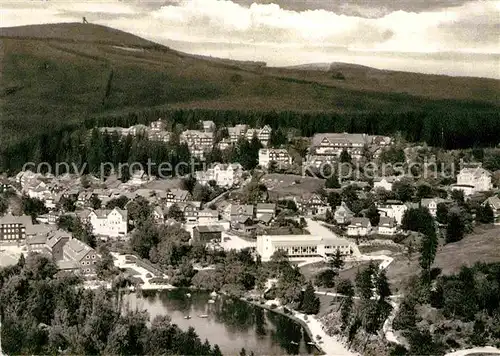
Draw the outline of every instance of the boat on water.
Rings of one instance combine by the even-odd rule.
[[[206,314],[203,314],[198,316],[201,318],[208,318],[208,315]]]
[[[191,294],[190,293],[186,293],[186,297],[190,298],[191,296]]]
[[[214,290],[211,294],[210,292],[210,296],[213,298],[216,298],[218,295]]]
[[[209,304],[214,304],[215,302],[215,300],[211,299],[209,300],[208,301]]]
[[[299,343],[294,341],[290,341],[291,344],[294,345],[299,345]]]
[[[188,316],[184,316],[184,319],[191,319],[191,316],[187,315]]]

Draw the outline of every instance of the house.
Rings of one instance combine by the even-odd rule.
[[[257,137],[261,144],[266,147],[268,144],[270,140],[272,130],[270,126],[268,125],[263,126],[265,127],[253,129],[248,129],[246,133],[245,132],[246,139],[250,141],[254,138],[252,137]]]
[[[143,171],[145,170],[137,170],[133,172],[129,180],[128,182],[127,180],[127,185],[141,185],[147,182],[148,182],[149,178],[147,174]]]
[[[460,172],[457,176],[457,184],[451,186],[453,190],[462,190],[464,193],[464,195],[470,195],[477,192],[488,191],[493,188],[491,176],[491,173],[481,167],[467,167],[460,170]]]
[[[272,203],[258,203],[256,206],[256,218],[258,219],[265,215],[269,215],[274,218],[276,214],[276,204]]]
[[[160,117],[159,119],[150,123],[150,125],[149,130],[155,132],[165,131],[167,126],[167,123],[163,120]]]
[[[82,274],[87,275],[91,275],[95,274],[96,268],[96,264],[100,258],[94,249],[77,239],[73,238],[66,242],[63,247],[63,254],[64,260],[73,262],[78,265],[80,270]]]
[[[39,223],[50,224],[56,224],[58,219],[60,215],[59,213],[54,211],[50,211],[49,213],[43,214],[36,217],[36,221]]]
[[[341,202],[341,205],[336,207],[336,209],[334,213],[334,220],[339,224],[345,224],[349,223],[354,216],[355,215],[349,208],[345,202]]]
[[[393,218],[396,222],[397,225],[401,225],[404,214],[408,209],[408,205],[402,203],[402,202],[395,200],[389,200],[382,204],[378,204],[377,207],[380,216],[383,217]]]
[[[217,224],[219,220],[219,214],[217,210],[207,209],[203,209],[198,212],[198,224],[201,226],[207,226]]]
[[[321,195],[317,193],[304,193],[300,198],[294,197],[294,200],[299,210],[305,215],[314,216],[318,215],[322,216],[326,215],[326,212],[331,209],[329,205],[325,202]]]
[[[381,188],[387,191],[392,191],[394,182],[395,182],[397,181],[397,177],[393,176],[386,176],[382,177],[378,177],[374,179],[373,188],[375,189],[379,189]]]
[[[215,130],[216,126],[214,122],[210,120],[206,121],[202,121],[203,130],[206,132],[213,132]]]
[[[59,261],[64,259],[64,245],[72,238],[71,234],[64,231],[59,230],[49,234],[48,238],[46,242],[46,250],[51,253],[52,257],[55,261]]]
[[[31,236],[26,239],[26,243],[27,249],[29,253],[36,253],[47,254],[46,246],[47,238],[48,240],[47,234],[36,234],[38,235]]]
[[[152,217],[156,224],[164,224],[165,222],[165,217],[166,213],[161,206],[157,205],[158,206],[155,206],[152,212]]]
[[[172,136],[172,133],[167,131],[149,131],[148,134],[148,139],[151,141],[165,142],[166,143],[170,141]]]
[[[25,240],[29,231],[32,226],[32,221],[31,217],[26,215],[20,216],[15,216],[8,214],[0,218],[0,241],[13,241]]]
[[[347,235],[350,236],[367,236],[371,231],[372,226],[371,225],[370,221],[368,218],[360,217],[356,217],[351,219],[351,222],[349,226],[348,224],[347,231]]]
[[[253,232],[255,231],[257,227],[254,223],[253,219],[254,218],[243,215],[239,216],[232,220],[230,225],[232,229],[248,234]]]
[[[229,141],[232,145],[233,144],[237,143],[240,138],[244,138],[246,133],[248,129],[248,126],[244,124],[238,124],[233,127],[229,127],[227,128],[229,136]]]
[[[128,219],[127,210],[123,210],[119,208],[115,208],[111,210],[107,209],[101,209],[89,212],[88,220],[93,228],[93,233],[99,236],[119,238],[118,237],[124,238],[127,234],[128,224]]]
[[[271,162],[276,162],[278,167],[286,167],[292,164],[292,159],[287,150],[285,149],[264,148],[259,150],[258,161],[259,159],[259,166],[265,168],[269,168]]]
[[[493,195],[495,196],[490,197],[483,202],[483,205],[489,204],[493,211],[494,215],[494,224],[496,225],[500,225],[500,199],[497,195]]]
[[[171,190],[167,191],[166,198],[166,206],[168,209],[172,205],[177,203],[181,203],[189,201],[191,199],[191,195],[188,190],[174,189],[169,189]]]
[[[427,207],[430,213],[433,217],[436,217],[437,209],[437,205],[441,203],[447,203],[451,202],[447,200],[442,198],[424,198],[423,200],[422,198],[420,203],[421,207]]]
[[[243,175],[243,167],[238,163],[228,164],[224,164],[216,163],[210,168],[205,171],[197,171],[195,174],[197,180],[200,184],[205,185],[212,181],[218,186],[226,188],[229,188],[240,183]]]
[[[201,242],[205,243],[209,242],[214,241],[220,242],[222,238],[222,233],[225,229],[219,225],[200,225],[193,228],[193,240],[197,242]]]
[[[342,238],[325,238],[321,236],[309,235],[257,235],[256,250],[263,262],[267,262],[271,260],[271,256],[278,250],[285,251],[290,259],[297,259],[301,260],[309,258],[313,258],[333,256],[338,249],[343,255],[350,256],[360,256],[359,248],[354,243]]]
[[[225,220],[232,222],[237,221],[242,217],[253,219],[254,215],[254,205],[244,205],[232,204],[228,204],[222,212],[222,215]]]
[[[187,130],[182,132],[180,136],[180,143],[186,143],[192,156],[202,159],[204,158],[204,152],[212,150],[214,142],[214,136],[213,132],[207,132],[196,130]]]
[[[364,146],[370,143],[369,138],[366,134],[331,133],[330,133],[318,133],[313,136],[310,151],[316,155],[325,155],[333,157],[339,157],[343,150],[345,150],[354,158],[360,158],[362,155]]]
[[[198,223],[198,213],[200,209],[201,205],[201,202],[193,202],[195,201],[191,202],[177,203],[180,209],[183,213],[185,223],[192,224]]]
[[[378,229],[378,234],[383,235],[392,236],[396,233],[397,225],[396,227],[396,222],[394,218],[386,217],[381,217],[379,222]]]

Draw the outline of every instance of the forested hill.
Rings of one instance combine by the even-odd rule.
[[[481,132],[468,132],[481,143],[491,144],[491,138],[483,140],[481,135],[487,135],[499,128],[490,124],[498,122],[499,80],[478,78],[464,78],[362,69],[352,66],[336,67],[329,71],[270,68],[245,62],[208,60],[179,52],[124,32],[97,25],[72,23],[0,28],[1,55],[0,112],[0,149],[20,145],[28,138],[31,142],[41,134],[65,130],[74,125],[90,125],[98,118],[103,122],[109,117],[126,119],[130,121],[148,120],[154,115],[177,110],[206,109],[201,116],[222,118],[230,116],[232,120],[275,118],[288,111],[300,119],[292,125],[309,125],[307,132],[337,129],[378,131],[385,133],[413,127],[412,139],[421,139],[432,130],[476,128],[478,122],[482,123]],[[370,115],[375,113],[379,116],[377,124],[366,128],[355,120],[359,114]],[[172,115],[185,122],[184,114]],[[307,121],[320,117],[321,122],[313,123]],[[410,122],[416,116],[424,121]],[[428,114],[439,119],[437,123]],[[270,122],[273,126],[281,123]]]

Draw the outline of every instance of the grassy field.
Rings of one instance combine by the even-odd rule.
[[[261,179],[260,182],[266,186],[271,197],[275,199],[292,196],[300,196],[305,193],[313,193],[324,187],[324,180],[310,177],[304,177],[297,175],[289,175],[272,173],[274,174],[265,174]]]
[[[480,227],[472,234],[467,236],[462,240],[456,243],[440,246],[437,253],[434,266],[442,269],[443,274],[450,274],[458,271],[462,265],[470,266],[477,262],[498,262],[500,259],[500,226]],[[418,253],[415,253],[410,261],[404,256],[397,256],[388,269],[387,274],[392,285],[399,288],[404,287],[410,277],[418,274],[420,270],[418,263]]]
[[[351,66],[339,67],[347,79],[338,81],[328,72],[310,70],[267,68],[244,62],[207,60],[178,52],[123,32],[96,25],[70,24],[52,24],[0,29],[2,76],[0,91],[1,128],[0,139],[4,144],[18,141],[22,136],[49,131],[68,123],[78,123],[90,117],[106,114],[135,112],[145,108],[189,108],[251,110],[283,110],[323,112],[349,112],[443,108],[469,106],[490,108],[499,102],[499,81],[474,78],[463,78],[383,71]]]

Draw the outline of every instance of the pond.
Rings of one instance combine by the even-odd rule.
[[[237,355],[244,347],[248,355],[252,350],[255,355],[317,354],[318,350],[313,345],[309,345],[310,339],[307,333],[301,325],[282,315],[268,311],[240,300],[219,295],[213,303],[209,303],[210,295],[205,292],[188,291],[192,295],[187,297],[188,290],[177,289],[169,291],[145,291],[127,294],[124,298],[131,308],[145,309],[149,312],[151,319],[158,315],[169,315],[173,323],[178,325],[181,329],[186,330],[191,326],[195,329],[201,340],[207,339],[213,345],[217,343],[224,355]],[[191,319],[185,319],[188,315]]]

